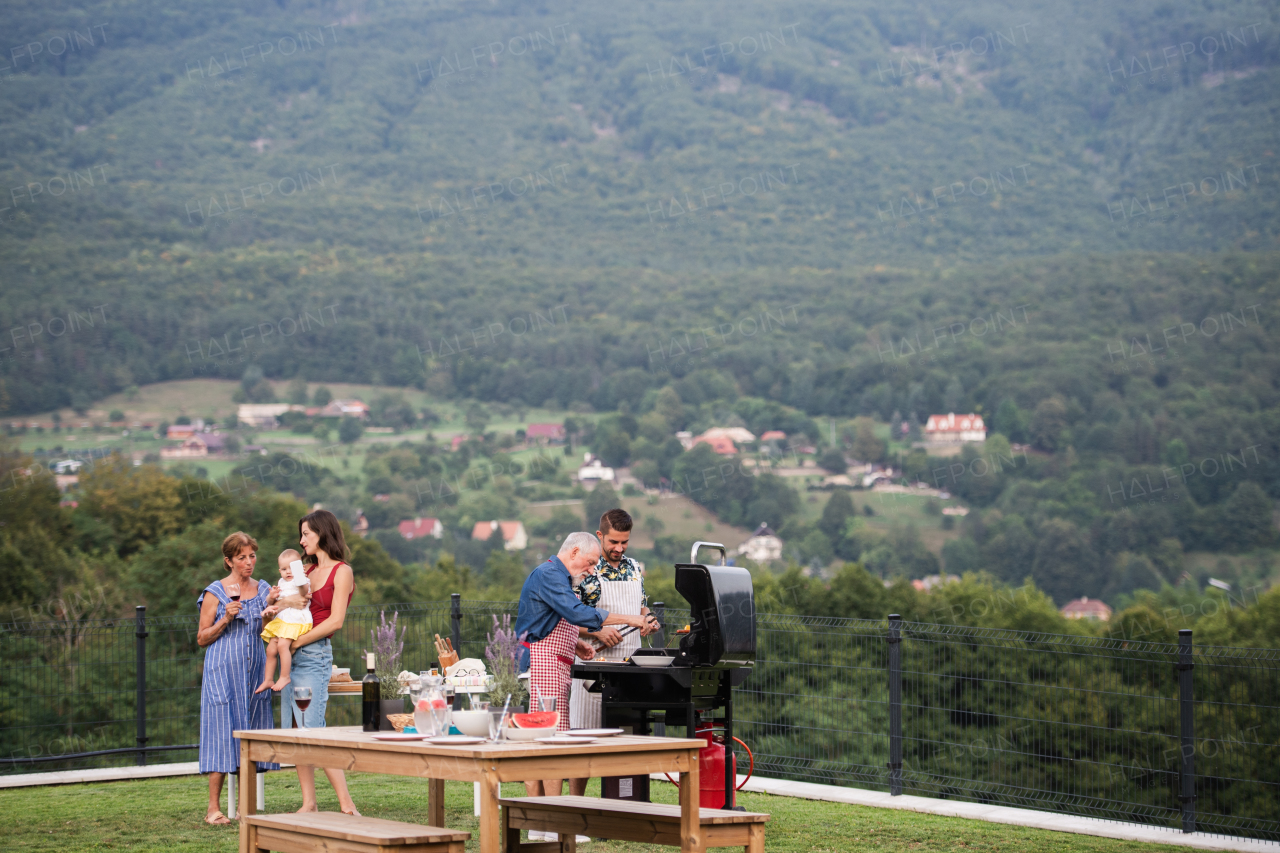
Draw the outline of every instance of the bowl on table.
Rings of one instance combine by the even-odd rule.
[[[557,730],[555,726],[539,728],[519,728],[511,725],[509,721],[504,730],[504,738],[509,741],[526,741],[530,742],[557,734]]]
[[[488,737],[490,733],[489,728],[490,710],[457,710],[452,713],[453,725],[466,735],[478,737]]]

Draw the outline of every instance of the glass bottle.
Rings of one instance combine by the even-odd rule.
[[[380,682],[375,671],[375,657],[373,653],[367,653],[366,658],[367,673],[362,682],[362,729],[366,732],[379,732],[380,716]]]

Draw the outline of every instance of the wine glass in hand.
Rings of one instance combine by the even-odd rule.
[[[312,688],[307,686],[293,686],[293,700],[300,713],[298,717],[299,725],[296,727],[300,730],[306,729],[305,722],[305,712],[312,700]]]

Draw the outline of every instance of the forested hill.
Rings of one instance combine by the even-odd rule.
[[[1271,248],[1276,238],[1277,8],[1264,2],[1002,3],[763,2],[603,4],[559,0],[483,3],[376,0],[194,0],[179,9],[161,0],[72,3],[0,3],[6,38],[0,88],[0,172],[9,184],[4,234],[26,240],[184,246],[199,252],[255,243],[344,245],[377,253],[422,252],[465,259],[510,258],[552,267],[649,266],[672,270],[895,264],[921,266],[1045,253]]]
[[[1247,552],[1275,547],[1274,500],[1280,496],[1280,258],[1276,155],[1280,90],[1280,11],[1273,2],[966,2],[839,0],[626,3],[356,0],[0,1],[0,180],[0,415],[6,421],[70,404],[78,412],[127,387],[191,376],[241,379],[247,400],[267,378],[421,387],[437,398],[495,401],[602,415],[575,441],[618,465],[636,463],[650,485],[715,462],[706,446],[667,454],[676,430],[733,423],[806,435],[824,450],[901,465],[907,478],[932,480],[973,507],[945,558],[948,570],[986,569],[1009,583],[1030,576],[1056,598],[1126,592],[1183,578],[1182,552]],[[793,491],[761,478],[742,478],[695,498],[736,525],[768,520],[805,560],[855,559],[886,575],[933,573],[937,559],[909,535],[883,541],[856,524],[851,503],[803,522]],[[876,438],[887,420],[911,438],[931,413],[979,411],[995,434],[984,449],[946,460]],[[423,479],[443,464],[431,439],[396,458]],[[374,459],[369,484],[391,481],[391,468]],[[391,490],[354,493],[341,497],[353,508]],[[874,418],[843,428],[816,419]],[[1246,579],[1268,578],[1269,556]],[[487,507],[475,519],[516,517]]]
[[[963,404],[992,406],[1012,395],[1027,409],[1053,393],[1085,401],[1149,373],[1155,388],[1221,386],[1262,381],[1238,346],[1269,367],[1272,336],[1258,333],[1276,299],[1272,258],[1277,224],[1274,161],[1278,80],[1276,10],[1268,4],[994,4],[768,3],[682,4],[307,2],[130,2],[0,5],[10,44],[1,73],[0,171],[10,186],[0,242],[5,328],[23,326],[3,360],[5,413],[30,412],[156,380],[195,375],[239,376],[246,356],[222,356],[232,332],[270,375],[412,383],[480,397],[585,398],[610,408],[608,376],[635,367],[657,383],[699,367],[723,367],[744,392],[774,397],[817,414],[879,414],[937,409],[950,376],[966,389]],[[1211,341],[1187,364],[1164,368],[1126,356],[1119,376],[1106,343],[1252,306],[1254,327]],[[903,337],[1024,304],[1025,324],[986,338],[950,336],[955,358],[908,359]],[[788,310],[794,320],[752,340],[740,333],[696,356],[672,355],[671,338],[696,327]],[[284,318],[324,312],[346,324],[344,349],[321,358],[327,335],[297,334]],[[565,342],[591,347],[580,328],[605,321],[622,344],[563,356]],[[515,318],[559,307],[564,323],[518,339]],[[444,339],[471,334],[473,352],[439,358]],[[1204,261],[1159,252],[1243,252]],[[479,348],[473,328],[505,326]],[[266,322],[271,328],[244,339],[243,328]]]

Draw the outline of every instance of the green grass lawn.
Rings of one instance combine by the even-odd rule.
[[[4,849],[26,853],[119,850],[235,853],[238,842],[237,826],[211,827],[202,824],[208,785],[203,777],[173,778],[65,786],[0,790],[0,830],[6,839]],[[897,811],[756,794],[742,794],[739,803],[749,809],[774,815],[766,830],[768,851],[842,853],[853,851],[1008,851],[1012,853],[1110,851],[1172,851],[1176,848]],[[423,823],[427,820],[426,780],[366,774],[348,775],[356,805],[368,816]],[[465,783],[447,784],[446,824],[473,833],[467,850],[478,850],[477,819],[472,816],[472,785]],[[293,811],[302,803],[295,774],[269,773],[266,784],[268,812]],[[592,853],[613,853],[670,850],[674,848],[616,842],[593,842],[585,848]],[[324,780],[318,783],[321,810],[337,811],[337,801]],[[675,803],[676,792],[671,784],[653,783],[654,801]],[[520,784],[504,785],[504,795],[522,795]],[[598,783],[589,793],[598,795]]]

